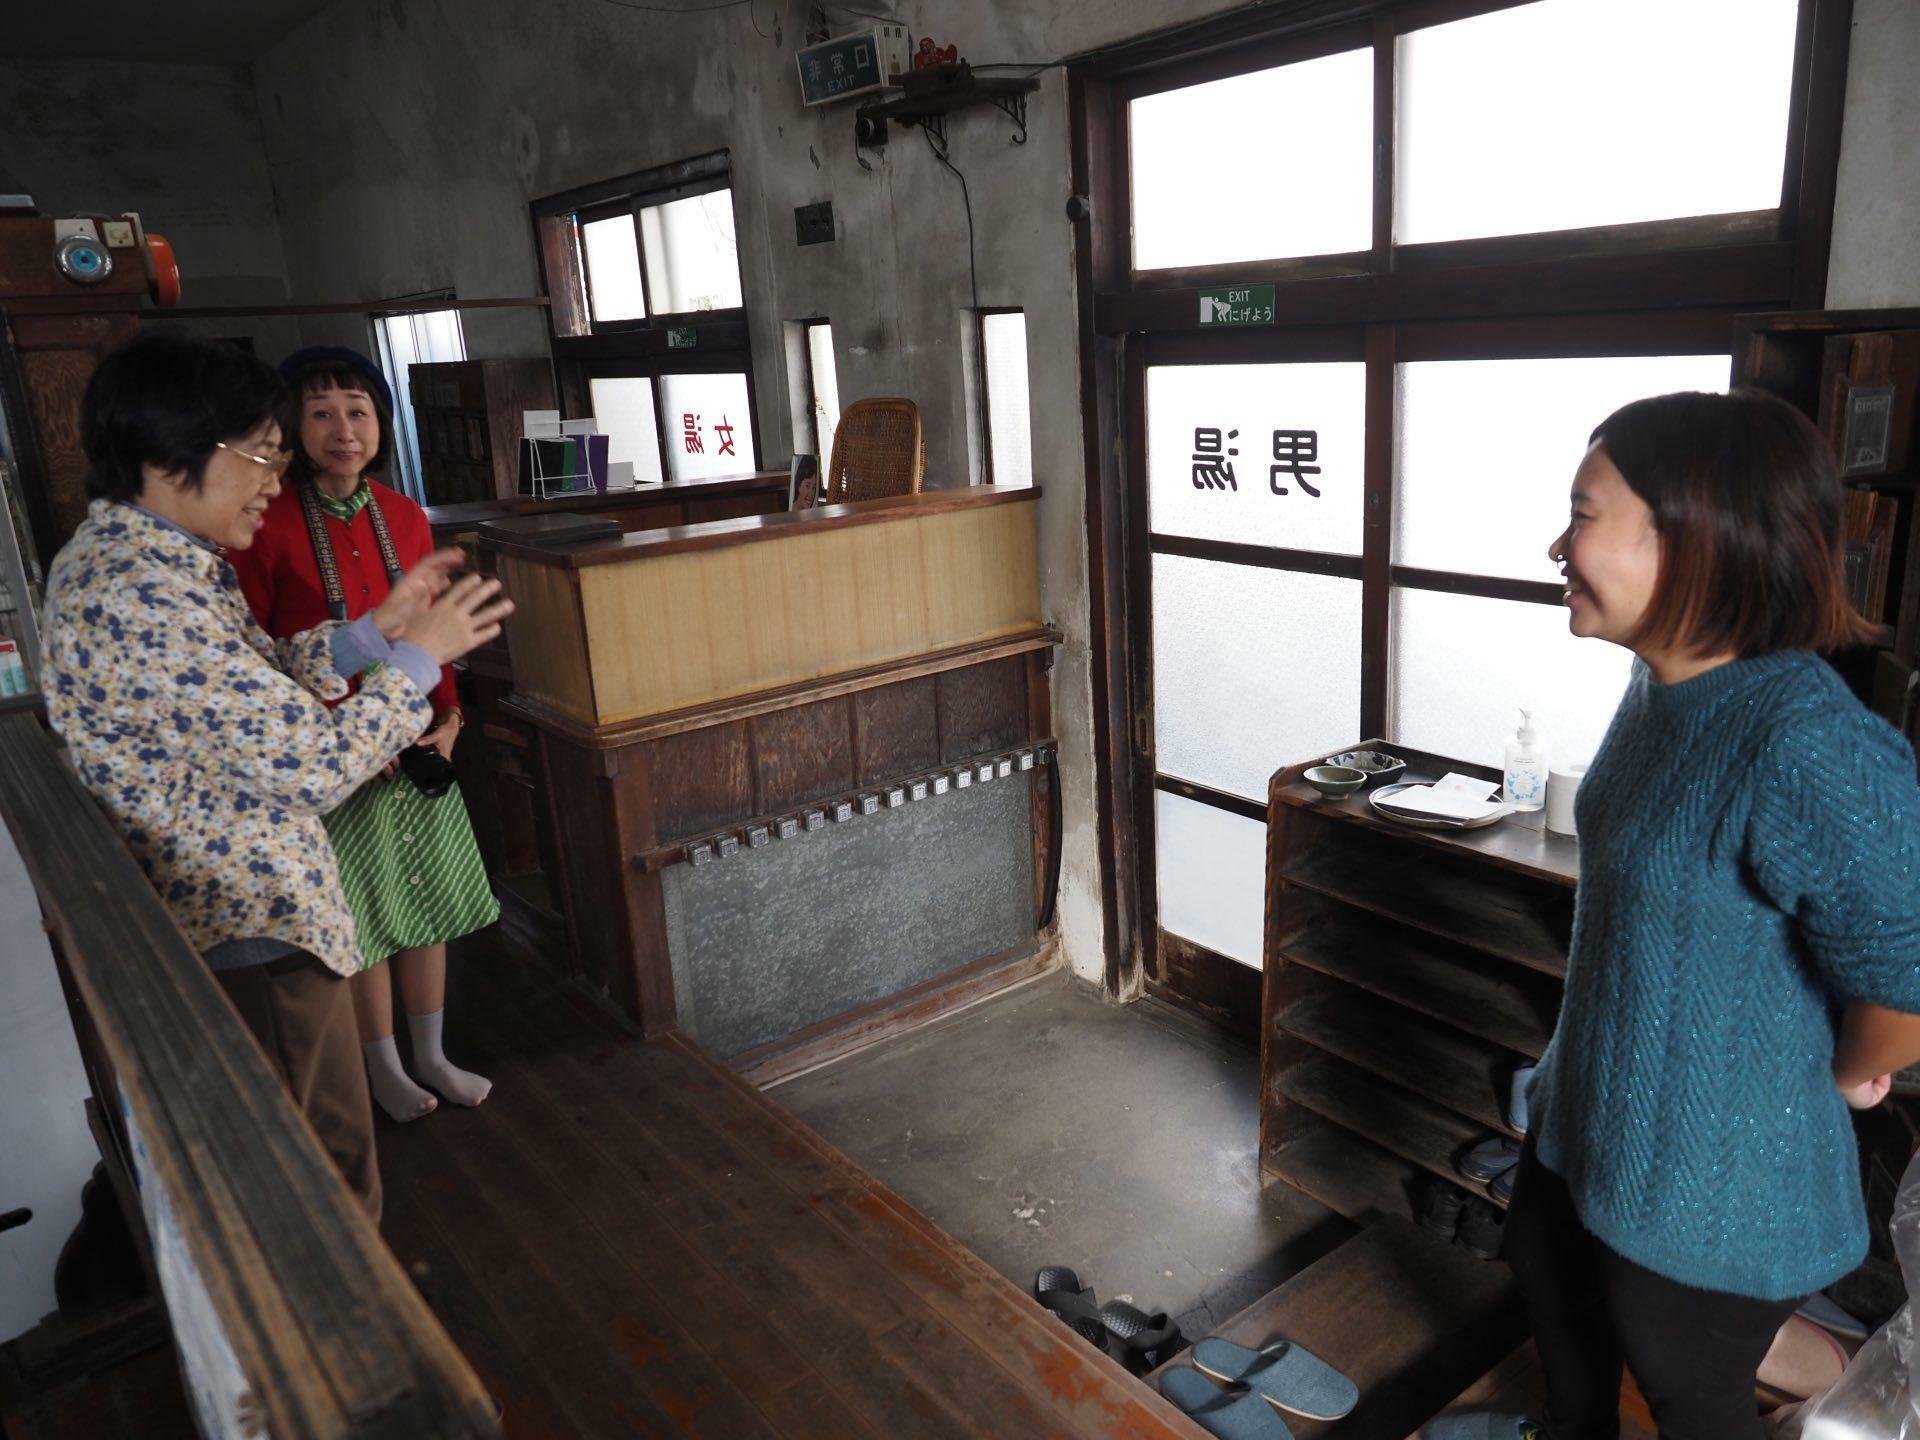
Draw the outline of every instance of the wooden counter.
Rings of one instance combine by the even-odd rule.
[[[513,879],[548,908],[565,940],[545,949],[617,999],[651,1035],[677,1024],[718,1054],[763,1076],[857,1024],[869,1036],[903,1005],[938,1009],[951,986],[981,987],[1052,963],[1040,936],[1057,855],[1047,672],[1059,637],[1040,611],[1034,490],[979,487],[632,533],[553,540],[550,521],[506,516],[480,526],[481,565],[498,573],[517,605],[507,633],[513,687],[480,765],[520,777],[541,800],[539,881]]]
[[[583,726],[612,726],[977,643],[1041,631],[1033,489],[975,487],[650,531],[544,548],[514,542],[511,521],[482,527],[499,575],[518,606],[508,631],[518,698]]]
[[[788,492],[788,472],[771,470],[639,486],[631,490],[574,494],[541,499],[529,496],[428,506],[426,511],[437,545],[468,543],[480,525],[495,519],[519,515],[569,513],[603,515],[619,522],[624,530],[638,530],[784,511]]]

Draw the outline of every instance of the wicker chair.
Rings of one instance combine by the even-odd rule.
[[[857,401],[843,412],[833,438],[831,461],[823,478],[820,501],[824,504],[918,493],[923,485],[924,451],[920,412],[916,402],[899,398],[873,398]]]

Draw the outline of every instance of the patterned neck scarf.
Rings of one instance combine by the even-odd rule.
[[[312,481],[316,502],[323,513],[346,524],[350,524],[360,511],[372,500],[371,487],[363,475],[360,480],[357,488],[347,499],[337,499],[330,495],[316,483]]]

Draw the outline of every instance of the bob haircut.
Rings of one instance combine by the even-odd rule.
[[[306,397],[335,388],[367,394],[377,418],[378,430],[378,450],[371,463],[365,467],[368,473],[385,474],[393,453],[393,427],[390,409],[376,386],[357,367],[338,361],[321,361],[301,367],[286,379],[291,392],[294,423],[288,434],[293,456],[289,469],[289,479],[295,482],[311,481],[318,471],[300,440],[300,423]]]
[[[284,449],[293,417],[286,390],[275,371],[237,345],[192,337],[167,329],[148,329],[102,361],[88,382],[81,407],[81,440],[89,465],[84,489],[89,498],[133,502],[143,493],[143,466],[152,465],[165,472],[185,471],[187,487],[197,490],[217,444],[238,442],[270,420],[279,423]]]
[[[1827,653],[1865,643],[1875,632],[1847,598],[1843,576],[1842,491],[1834,458],[1823,436],[1796,408],[1767,392],[1742,387],[1727,395],[1685,392],[1642,399],[1615,410],[1590,436],[1648,507],[1661,545],[1658,572],[1647,612],[1629,641],[1632,645],[1747,658],[1799,647]]]

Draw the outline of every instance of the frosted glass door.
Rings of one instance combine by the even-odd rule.
[[[1158,917],[1161,930],[1257,968],[1261,962],[1265,825],[1240,800],[1263,812],[1274,771],[1360,739],[1362,583],[1357,577],[1362,538],[1366,409],[1364,364],[1300,362],[1151,367],[1145,372],[1150,543],[1153,754],[1158,777],[1219,793],[1217,801],[1159,790],[1155,813]]]

